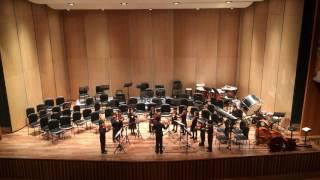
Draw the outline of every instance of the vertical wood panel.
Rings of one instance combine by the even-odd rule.
[[[174,66],[173,55],[173,12],[169,10],[167,11],[152,11],[152,36],[153,58],[153,64],[154,84],[164,84],[166,91],[166,95],[171,95],[173,76]]]
[[[153,81],[153,67],[152,60],[153,62],[152,55],[152,28],[151,13],[147,11],[142,10],[136,11],[129,11],[130,17],[130,48],[131,64],[132,80],[134,84],[138,84],[142,82],[147,82],[152,89],[154,84]],[[138,88],[133,88],[132,95],[138,95]]]
[[[220,10],[219,31],[218,47],[217,72],[217,87],[222,86],[226,84],[233,85],[236,83],[237,65],[238,38],[239,24],[239,11],[235,9],[233,10]]]
[[[109,47],[110,57],[110,82],[112,94],[114,94],[117,89],[122,89],[124,83],[132,81],[131,71],[130,64],[130,57],[129,34],[129,16],[128,11],[108,11],[107,15]],[[133,89],[136,89],[134,84],[130,89],[131,93]]]
[[[219,10],[202,10],[198,12],[197,31],[195,34],[196,38],[194,43],[197,47],[197,59],[196,80],[197,83],[204,83],[210,87],[216,87],[216,71],[218,40]]]
[[[277,89],[275,105],[275,111],[286,112],[290,118],[291,116],[291,112],[293,96],[296,69],[298,54],[300,36],[302,19],[302,13],[303,1],[297,0],[287,0],[285,5],[286,5],[284,17],[283,28],[280,57],[278,76]]]
[[[265,2],[257,3],[255,4],[253,29],[251,58],[250,69],[249,93],[254,94],[259,97],[261,97],[261,93],[262,79],[263,74],[264,54],[265,49],[266,33],[267,26],[268,12],[268,1],[263,1]]]
[[[18,33],[18,37],[20,46],[24,78],[26,89],[28,104],[28,106],[35,106],[41,102],[42,102],[42,93],[40,75],[38,63],[37,49],[36,44],[34,29],[34,25],[33,21],[31,5],[28,2],[19,0],[14,0],[15,7],[16,17]]]
[[[48,9],[48,19],[50,34],[50,38],[52,54],[52,59],[53,65],[56,84],[56,92],[57,96],[63,96],[68,99],[70,98],[69,78],[67,65],[67,61],[65,51],[64,37],[63,26],[63,18],[61,14],[63,12],[55,11],[57,10]]]
[[[270,111],[274,111],[275,99],[277,87],[277,79],[280,57],[280,52],[282,35],[283,23],[283,17],[285,1],[281,0],[270,0],[269,3],[269,11],[267,28],[266,43],[264,61],[263,77],[261,95],[264,104],[263,105],[264,110]]]
[[[85,86],[89,85],[89,79],[88,66],[86,49],[85,38],[84,26],[83,21],[83,16],[82,12],[66,12],[64,18],[64,25],[65,39],[67,59],[68,63],[68,67],[70,83],[70,88],[71,98],[75,100],[79,97],[79,90],[78,92],[80,86]]]
[[[12,131],[15,131],[21,128],[25,125],[25,109],[27,105],[27,95],[25,89],[23,69],[19,43],[17,25],[16,27],[15,11],[13,1],[9,0],[1,1],[0,12],[0,49],[1,51],[3,68],[6,86],[7,95],[10,113]]]
[[[240,33],[239,38],[239,68],[239,77],[240,75],[238,88],[239,92],[238,94],[240,98],[242,98],[249,94],[250,71],[251,58],[252,46],[253,31],[254,13],[254,6],[250,6],[249,8],[244,9],[240,15],[241,21]]]
[[[195,18],[197,15],[195,11],[187,10],[176,10],[174,13],[174,79],[181,80],[183,84],[183,88],[190,87],[194,88],[196,77],[196,56],[194,46],[195,39],[193,35],[196,31],[195,30],[195,25],[196,21]]]
[[[47,11],[47,7],[46,6],[38,5],[33,4],[32,7],[35,26],[36,40],[37,44],[38,56],[38,60],[41,79],[42,90],[43,98],[54,97],[56,97],[56,87],[54,74],[54,70],[52,60],[51,44],[49,30]]]
[[[86,41],[86,45],[88,60],[89,82],[89,86],[91,95],[95,95],[95,89],[96,85],[107,84],[109,83],[109,78],[107,72],[109,70],[108,65],[109,58],[107,57],[109,53],[107,45],[107,26],[106,17],[104,12],[96,11],[90,11],[85,13],[84,19],[85,35]]]

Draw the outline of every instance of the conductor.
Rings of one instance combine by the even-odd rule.
[[[155,149],[156,147],[155,151],[158,155],[159,151],[162,155],[163,151],[163,133],[162,129],[166,129],[170,126],[166,125],[166,126],[160,122],[160,116],[156,116],[155,119],[154,126],[153,126],[155,131],[156,137],[156,144]]]

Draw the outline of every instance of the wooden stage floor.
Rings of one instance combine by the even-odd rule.
[[[100,154],[99,136],[94,129],[90,130],[80,129],[80,132],[74,135],[70,132],[65,133],[65,139],[60,139],[56,141],[47,140],[38,135],[36,136],[27,134],[27,128],[11,134],[6,134],[0,142],[0,158],[46,159],[81,160],[106,161],[177,161],[186,160],[209,159],[222,158],[272,155],[299,153],[319,152],[320,148],[314,144],[312,148],[300,148],[296,151],[290,152],[285,152],[271,153],[266,145],[253,146],[254,127],[251,127],[249,135],[250,139],[250,148],[249,143],[241,145],[240,150],[238,145],[232,145],[231,150],[228,150],[226,144],[221,144],[220,149],[218,143],[213,142],[213,152],[206,152],[206,147],[199,147],[200,134],[198,131],[198,141],[196,141],[189,139],[191,146],[187,153],[185,149],[181,148],[185,145],[186,137],[180,142],[179,133],[171,134],[164,132],[164,144],[165,148],[163,154],[156,154],[154,150],[155,137],[150,135],[147,130],[149,125],[146,121],[139,124],[143,139],[138,139],[133,135],[129,135],[130,143],[124,143],[126,153],[122,152],[113,154],[117,145],[118,144],[112,142],[111,136],[112,132],[110,130],[107,134],[107,146],[108,154]],[[75,132],[77,132],[77,128],[74,128]],[[30,129],[30,133],[34,130]]]

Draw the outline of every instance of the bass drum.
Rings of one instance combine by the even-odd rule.
[[[257,96],[253,95],[249,95],[247,96],[242,100],[241,104],[241,108],[246,114],[247,115],[249,116],[253,114],[257,111],[259,111],[262,105],[262,102],[261,101]]]

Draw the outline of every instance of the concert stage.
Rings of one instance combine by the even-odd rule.
[[[75,128],[76,135],[68,131],[65,135],[65,139],[60,139],[54,142],[42,138],[38,135],[27,135],[27,127],[15,133],[5,135],[0,142],[0,177],[28,178],[45,179],[99,179],[103,178],[120,179],[204,179],[261,176],[283,174],[298,174],[320,170],[320,148],[314,144],[312,148],[303,148],[299,147],[297,151],[285,152],[271,153],[266,145],[254,145],[254,127],[251,127],[250,134],[251,143],[245,143],[239,147],[238,145],[232,145],[230,151],[225,144],[214,143],[214,148],[213,152],[207,153],[205,147],[198,147],[198,141],[188,139],[191,146],[187,153],[183,147],[186,143],[186,138],[180,139],[179,133],[171,134],[167,132],[164,135],[164,143],[165,147],[164,154],[156,154],[154,151],[155,137],[151,135],[147,132],[148,125],[146,121],[139,126],[142,134],[142,139],[138,139],[133,135],[129,135],[129,139],[130,143],[124,143],[126,152],[118,152],[114,153],[117,144],[112,142],[111,135],[111,131],[107,133],[107,154],[100,154],[99,137],[95,129],[89,130],[80,130],[79,134]]]

